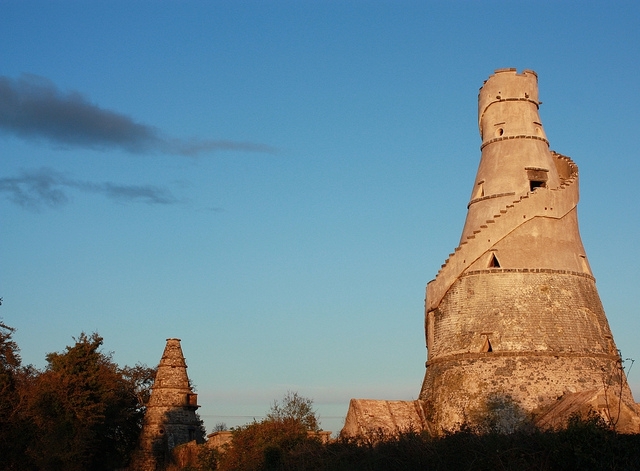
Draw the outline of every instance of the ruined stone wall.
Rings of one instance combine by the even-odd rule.
[[[386,436],[395,436],[403,432],[427,430],[428,426],[421,401],[397,401],[362,399],[351,399],[344,426],[340,435],[344,437],[358,437],[373,441]]]

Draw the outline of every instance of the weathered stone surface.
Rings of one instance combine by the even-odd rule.
[[[341,435],[351,437],[356,436],[374,440],[382,436],[392,436],[402,432],[415,431],[422,431],[427,427],[422,401],[397,401],[362,399],[351,399],[349,409]]]
[[[515,69],[498,69],[479,91],[479,128],[482,141],[481,158],[460,242],[425,291],[425,333],[428,352],[427,369],[419,397],[424,414],[425,428],[436,434],[468,425],[498,424],[499,429],[506,432],[540,416],[539,422],[556,426],[577,410],[589,406],[614,423],[600,403],[620,405],[620,426],[629,432],[640,432],[639,408],[633,400],[580,237],[577,214],[579,195],[577,166],[571,159],[551,151],[539,115],[537,75],[528,69],[518,75]],[[384,407],[368,407],[378,416],[375,420],[357,411],[358,401],[353,402],[349,412],[352,422],[343,432],[355,435],[377,421],[384,424],[395,423]]]
[[[213,432],[207,436],[206,446],[210,448],[217,449],[224,449],[224,447],[231,443],[233,438],[233,432],[226,430],[224,431],[217,431]]]
[[[621,391],[616,388],[601,388],[599,389],[566,394],[535,415],[535,423],[542,428],[558,429],[566,426],[568,418],[577,415],[584,418],[595,412],[607,423],[613,424],[619,433],[637,433],[640,429],[640,406],[634,402],[628,395],[620,395]]]
[[[420,395],[426,406],[426,418],[435,431],[454,430],[464,424],[479,424],[490,414],[499,414],[506,409],[495,404],[511,404],[510,412],[519,411],[523,417],[549,406],[560,397],[606,387],[610,391],[617,389],[632,403],[631,394],[621,369],[621,362],[595,284],[580,237],[577,217],[578,189],[578,168],[570,159],[549,150],[538,112],[537,75],[530,70],[518,75],[514,69],[502,69],[488,79],[479,92],[479,119],[482,155],[459,248],[427,288],[425,323],[428,353],[427,370]]]
[[[197,403],[197,396],[191,389],[186,370],[187,366],[184,358],[179,339],[172,338],[167,340],[166,346],[159,364],[145,415],[144,423],[140,439],[140,446],[129,469],[143,471],[152,471],[165,469],[170,463],[173,456],[172,451],[175,446],[195,440],[202,443],[199,431],[201,425],[195,410],[199,407]]]

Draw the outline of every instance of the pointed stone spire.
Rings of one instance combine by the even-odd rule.
[[[171,338],[168,339],[161,359],[159,364],[148,407],[172,407],[185,405],[185,401],[189,394],[192,394],[187,373],[187,367],[180,344],[180,339]]]
[[[195,410],[199,407],[197,403],[197,396],[190,387],[186,364],[181,347],[180,339],[170,338],[167,342],[161,359],[158,368],[146,410],[139,450],[130,469],[142,471],[152,471],[164,469],[169,462],[171,450],[177,445],[194,440],[202,443],[201,422]]]

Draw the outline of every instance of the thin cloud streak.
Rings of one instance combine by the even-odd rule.
[[[48,79],[34,75],[24,74],[18,80],[0,75],[0,130],[26,139],[44,139],[63,146],[97,149],[111,149],[118,148],[132,153],[143,154],[159,153],[186,156],[196,156],[203,153],[221,151],[243,151],[275,154],[278,150],[273,147],[257,143],[222,140],[182,139],[166,137],[156,127],[136,122],[128,116],[102,108],[90,102],[78,92],[63,93]]]
[[[69,202],[68,190],[75,190],[87,193],[101,194],[112,199],[129,202],[143,202],[149,204],[160,204],[165,205],[179,203],[178,199],[167,189],[151,185],[122,185],[109,182],[96,183],[72,179],[54,170],[47,168],[37,170],[27,171],[16,177],[0,178],[0,194],[4,194],[7,199],[23,208],[37,211],[45,207],[57,207]]]

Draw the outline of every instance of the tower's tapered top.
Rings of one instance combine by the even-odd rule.
[[[477,221],[474,213],[479,212],[480,219],[491,219],[496,201],[489,201],[497,198],[507,198],[514,195],[524,195],[533,190],[532,183],[549,188],[557,188],[560,184],[560,178],[539,115],[538,82],[536,73],[527,69],[519,75],[515,69],[499,69],[485,81],[479,92],[478,101],[478,115],[482,155],[469,206],[469,218],[474,226]],[[467,227],[463,234],[466,238],[471,227]]]
[[[499,69],[485,81],[479,92],[478,107],[478,115],[480,130],[484,142],[482,119],[486,111],[492,104],[509,101],[511,102],[518,101],[528,102],[532,104],[537,108],[540,103],[538,97],[538,78],[536,73],[531,70],[525,70],[519,75],[514,67],[505,69]],[[489,133],[486,137],[490,139]]]
[[[159,364],[153,388],[154,392],[158,390],[173,390],[180,393],[191,393],[187,371],[187,367],[181,347],[179,338],[168,338],[162,357]],[[151,398],[154,399],[154,394]]]
[[[166,340],[167,343],[162,356],[159,366],[182,367],[186,368],[187,366],[183,354],[180,343],[181,340],[176,338],[170,338]]]

